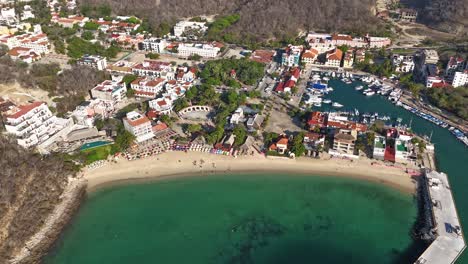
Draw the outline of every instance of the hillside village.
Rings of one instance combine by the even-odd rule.
[[[1,14],[0,43],[6,47],[5,55],[23,67],[32,67],[39,64],[56,63],[62,68],[85,67],[106,73],[107,79],[90,87],[87,95],[71,111],[57,112],[56,105],[34,100],[21,101],[4,96],[0,101],[5,132],[16,137],[18,144],[25,148],[36,148],[41,154],[68,153],[85,165],[92,166],[109,157],[135,159],[158,154],[170,150],[194,150],[226,155],[263,155],[293,157],[305,156],[318,157],[323,155],[353,158],[365,157],[406,164],[420,160],[427,144],[404,127],[387,125],[379,119],[354,120],[342,112],[321,112],[312,108],[327,102],[320,97],[331,90],[324,80],[341,76],[344,82],[355,80],[350,71],[360,75],[359,79],[376,85],[388,81],[393,85],[386,90],[397,103],[406,89],[416,97],[422,88],[449,89],[466,86],[468,82],[468,65],[465,57],[452,56],[443,70],[435,49],[390,49],[394,43],[390,37],[345,34],[337,32],[325,33],[311,32],[281,48],[249,49],[206,39],[205,35],[227,27],[238,19],[235,15],[221,17],[214,21],[199,17],[180,21],[164,35],[157,37],[147,32],[145,21],[133,16],[111,16],[111,11],[104,8],[98,10],[103,17],[86,17],[81,14],[74,1],[48,1],[45,7],[36,1],[31,4],[23,3],[17,9],[10,3],[2,4]],[[395,19],[407,22],[415,22],[417,14],[403,8]],[[369,88],[365,95],[373,95],[377,91]],[[333,107],[340,108],[340,104],[334,102]]]

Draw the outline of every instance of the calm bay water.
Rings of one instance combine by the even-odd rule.
[[[409,234],[417,213],[413,198],[392,189],[371,183],[332,177],[315,177],[283,175],[237,175],[194,177],[113,188],[94,193],[84,205],[73,223],[45,262],[50,264],[75,263],[297,263],[411,263],[422,248],[413,243]],[[377,96],[367,98],[349,86],[337,81],[330,81],[331,86],[336,89],[330,97],[351,109],[357,108],[362,112],[371,111],[403,118],[406,124],[413,117],[412,128],[417,134],[429,134],[433,131],[438,167],[449,175],[463,226],[468,229],[468,201],[464,192],[467,188],[468,155],[467,149],[446,131],[390,103],[385,99]],[[457,263],[468,263],[465,253]]]
[[[398,263],[407,258],[406,253],[412,242],[409,232],[416,216],[416,208],[412,197],[376,184],[338,178],[282,175],[221,175],[219,176],[193,177],[108,189],[93,194],[80,211],[76,221],[66,233],[65,239],[61,241],[55,255],[50,256],[46,263],[261,263],[310,263],[311,258],[324,263],[375,263],[376,258],[381,263]]]

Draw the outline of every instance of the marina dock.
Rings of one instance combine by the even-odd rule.
[[[426,188],[427,194],[429,196],[427,200],[432,204],[429,207],[431,211],[429,222],[433,225],[430,235],[435,238],[429,246],[418,259],[414,264],[444,264],[455,263],[458,258],[466,247],[466,244],[462,232],[460,221],[456,209],[455,203],[452,194],[447,175],[446,174],[427,170],[425,174],[424,183],[422,188]]]

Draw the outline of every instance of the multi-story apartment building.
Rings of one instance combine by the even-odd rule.
[[[178,51],[179,56],[185,57],[189,57],[193,55],[198,55],[202,57],[211,58],[215,58],[220,51],[220,48],[215,46],[211,44],[189,44],[185,43],[183,44],[179,44]]]
[[[410,154],[409,150],[408,149],[408,142],[400,139],[396,139],[395,142],[395,162],[402,163],[408,162]]]
[[[168,97],[164,97],[149,101],[149,107],[154,110],[157,115],[167,115],[171,113],[173,108],[173,100],[169,95]]]
[[[285,66],[291,67],[295,67],[299,66],[300,60],[301,55],[303,50],[304,49],[302,45],[298,46],[288,45],[288,46],[284,51],[282,54],[282,65]]]
[[[145,76],[162,78],[168,80],[173,80],[175,77],[175,71],[171,64],[166,62],[156,61],[150,60],[146,60],[142,63],[140,63],[133,66],[132,69],[133,74],[140,76]]]
[[[46,34],[41,33],[39,34],[33,34],[11,35],[6,35],[0,36],[0,44],[6,45],[10,49],[17,47],[27,48],[32,50],[37,54],[46,54],[50,52],[50,44]]]
[[[452,82],[454,78],[455,73],[458,72],[462,72],[464,69],[465,65],[465,61],[462,57],[456,56],[458,57],[450,57],[450,59],[447,65],[445,72],[445,79],[450,82]]]
[[[98,70],[105,70],[107,67],[107,59],[104,57],[96,55],[84,55],[82,58],[77,61],[77,64],[80,65],[88,66],[94,68]]]
[[[355,63],[357,63],[364,62],[366,57],[366,50],[364,48],[360,48],[355,51]]]
[[[91,90],[91,96],[95,99],[99,99],[107,101],[112,103],[115,104],[122,101],[126,98],[126,94],[127,90],[125,84],[121,82],[111,81],[112,80],[107,80],[99,84],[92,89]]]
[[[366,38],[368,42],[368,47],[371,48],[381,48],[392,45],[391,44],[391,39],[384,37],[371,37],[367,36]]]
[[[352,155],[354,152],[356,137],[349,131],[345,130],[341,130],[336,134],[335,134],[333,142],[333,150],[337,151],[341,153],[350,154]]]
[[[157,53],[161,53],[165,50],[168,45],[167,41],[165,39],[155,38],[148,38],[139,44],[139,49],[141,50],[153,52]]]
[[[352,49],[348,49],[345,54],[343,60],[343,67],[346,68],[352,68],[354,63],[354,50]]]
[[[124,126],[126,130],[136,137],[136,141],[139,143],[150,139],[154,137],[154,134],[152,128],[151,121],[145,116],[137,112],[134,111],[127,113],[126,118],[123,119]]]
[[[381,136],[375,136],[374,142],[373,157],[374,159],[383,160],[384,160],[385,151],[386,147],[386,138]]]
[[[414,70],[415,66],[414,59],[414,55],[404,55],[394,54],[392,57],[392,63],[395,68],[396,73],[397,72],[402,72],[406,73],[411,72]]]
[[[467,84],[468,84],[468,70],[464,70],[463,72],[456,72],[453,79],[452,84],[452,86],[456,88],[457,87],[463,86]]]
[[[403,8],[399,10],[399,18],[401,21],[410,22],[416,22],[417,17],[418,13],[416,10],[412,9]]]
[[[340,67],[342,58],[343,58],[343,53],[340,49],[336,48],[334,50],[327,53],[326,56],[326,60],[325,64],[326,66],[335,67]]]
[[[437,63],[439,60],[439,56],[436,50],[424,50],[423,53],[423,62],[426,64],[437,64]]]
[[[42,102],[34,102],[34,103],[23,105],[13,109],[11,113],[6,115],[5,127],[7,132],[14,135],[17,139],[19,145],[26,148],[33,147],[46,140],[53,134],[58,131],[55,127],[56,117],[53,116],[46,103]]]
[[[131,83],[131,88],[136,91],[135,92],[135,96],[151,98],[155,98],[163,89],[166,82],[166,80],[162,78],[155,78],[155,79],[148,77],[141,77],[136,79]]]
[[[306,65],[310,65],[316,63],[319,53],[318,49],[312,48],[307,50],[302,54],[302,63],[304,63]]]

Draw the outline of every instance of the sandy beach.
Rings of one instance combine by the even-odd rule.
[[[329,176],[350,177],[385,184],[407,193],[413,193],[416,188],[415,182],[403,168],[385,166],[382,162],[378,162],[365,159],[351,161],[337,158],[329,159],[321,159],[301,158],[297,159],[275,158],[266,158],[262,156],[249,157],[245,156],[236,158],[229,156],[216,155],[198,152],[168,152],[157,156],[139,160],[129,161],[122,159],[115,162],[111,162],[100,168],[92,170],[85,170],[83,176],[88,182],[87,190],[90,192],[98,188],[113,184],[130,181],[167,179],[171,177],[194,176],[200,176],[212,174],[238,173],[245,172],[265,172]]]

